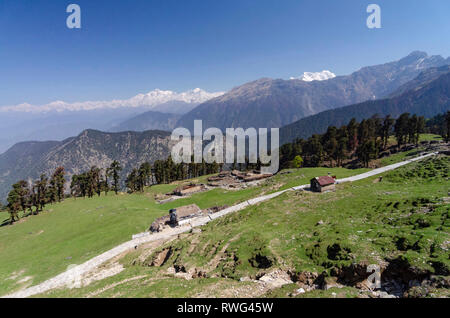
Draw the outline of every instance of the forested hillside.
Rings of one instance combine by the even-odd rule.
[[[377,114],[381,116],[391,115],[392,117],[396,117],[406,112],[430,118],[438,114],[443,113],[450,109],[450,72],[448,72],[421,88],[410,90],[397,97],[387,99],[365,102],[323,112],[300,120],[296,122],[281,128],[280,133],[280,145],[298,138],[306,138],[314,134],[320,133],[324,133],[329,126],[341,126],[349,122],[353,118],[359,121]]]

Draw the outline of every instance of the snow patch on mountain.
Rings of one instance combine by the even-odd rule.
[[[211,93],[196,87],[195,89],[180,93],[168,90],[164,90],[156,89],[145,94],[139,94],[129,99],[122,100],[100,101],[90,101],[69,103],[62,101],[56,101],[43,105],[33,105],[28,103],[24,103],[17,105],[0,107],[0,112],[14,111],[19,112],[49,112],[54,111],[58,112],[69,111],[83,111],[101,109],[115,109],[125,107],[137,108],[138,107],[147,107],[151,109],[163,104],[171,102],[183,102],[189,104],[200,104],[210,99],[223,95],[225,92],[215,92]]]
[[[337,76],[335,74],[327,70],[323,70],[322,72],[304,72],[303,76],[297,77],[293,77],[289,78],[292,80],[296,79],[308,82],[315,81],[322,81],[334,78]]]

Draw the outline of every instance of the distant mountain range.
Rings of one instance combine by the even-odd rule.
[[[153,162],[158,159],[167,158],[174,143],[170,139],[170,133],[161,131],[107,133],[94,130],[86,130],[76,137],[69,138],[61,142],[54,141],[42,142],[24,142],[16,144],[6,152],[0,155],[0,200],[4,199],[9,191],[11,184],[20,180],[33,180],[37,178],[43,173],[50,175],[56,167],[63,166],[69,176],[89,170],[93,165],[103,169],[109,166],[113,160],[117,160],[123,165],[122,177],[125,177],[130,170],[144,162]]]
[[[125,107],[74,111],[58,113],[26,112],[6,111],[0,115],[0,139],[9,144],[16,138],[35,141],[18,143],[0,155],[0,200],[4,199],[12,184],[21,179],[36,179],[42,173],[50,174],[57,166],[64,166],[69,176],[89,169],[93,164],[104,169],[114,160],[119,160],[124,166],[123,177],[133,168],[145,161],[153,162],[158,159],[164,159],[169,155],[172,144],[169,131],[175,127],[191,128],[194,119],[204,119],[204,128],[211,126],[224,129],[228,127],[282,127],[280,131],[281,144],[297,138],[306,138],[315,133],[323,133],[329,125],[339,126],[347,123],[353,117],[359,120],[370,117],[375,114],[396,116],[404,112],[409,112],[430,117],[450,109],[450,60],[437,56],[429,56],[421,52],[414,52],[408,56],[396,62],[364,68],[348,76],[340,76],[319,81],[261,79],[236,88],[225,94],[198,105],[184,101],[176,100],[152,106],[151,110],[144,108]],[[86,127],[99,127],[105,131],[123,131],[119,132],[104,132],[88,129],[79,134],[79,128]],[[58,139],[69,134],[73,136],[61,141],[36,141],[42,138],[49,140]],[[17,123],[15,116],[20,116],[20,126]],[[173,113],[164,112],[169,107]],[[181,114],[191,108],[187,114]]]
[[[94,129],[108,131],[113,130],[123,122],[148,111],[176,114],[185,114],[206,100],[222,95],[222,92],[210,93],[197,88],[192,90],[180,93],[171,91],[155,90],[145,94],[139,94],[129,99],[123,100],[76,102],[72,103],[58,101],[43,105],[33,105],[26,103],[18,105],[0,107],[0,154],[17,142],[31,140],[41,141],[50,139],[57,140],[62,140],[75,135],[86,129]],[[160,124],[154,126],[147,124],[148,129],[162,129]]]
[[[195,89],[180,93],[175,92],[168,90],[164,90],[156,89],[145,94],[139,94],[129,99],[122,100],[98,101],[91,101],[70,103],[62,101],[57,101],[44,105],[34,105],[27,103],[11,106],[4,106],[0,107],[1,112],[11,111],[20,112],[24,112],[45,113],[53,111],[61,112],[66,111],[87,111],[101,109],[135,108],[146,107],[150,109],[158,108],[158,110],[164,109],[167,112],[172,112],[170,108],[170,103],[177,102],[197,105],[210,99],[219,96],[224,92],[210,93],[198,88]],[[161,107],[161,105],[167,105],[167,108]]]
[[[388,98],[374,101],[369,101],[336,109],[325,111],[315,115],[304,118],[298,121],[283,127],[280,130],[280,144],[290,142],[297,138],[307,138],[314,134],[324,133],[329,126],[334,126],[338,127],[347,124],[353,117],[359,121],[370,117],[377,114],[380,116],[390,115],[394,117],[406,112],[430,118],[438,114],[443,113],[450,109],[450,66],[447,65],[442,67],[429,69],[420,74],[417,78],[401,87]]]
[[[429,56],[425,53],[417,51],[398,61],[376,66],[365,67],[347,76],[338,76],[328,71],[314,73],[306,72],[299,78],[287,80],[265,78],[239,86],[226,93],[218,92],[210,93],[198,88],[181,93],[171,91],[155,90],[145,94],[139,94],[129,99],[105,101],[94,101],[70,103],[59,101],[40,106],[26,104],[0,107],[0,154],[19,141],[33,140],[37,141],[54,140],[62,140],[77,135],[85,129],[94,129],[104,131],[118,131],[125,130],[140,131],[153,129],[170,130],[176,127],[192,128],[194,119],[202,119],[205,127],[217,127],[223,129],[230,127],[282,127],[308,116],[339,107],[386,97],[413,79],[425,69],[450,64],[450,58],[445,59],[440,56]]]
[[[401,86],[414,79],[424,70],[431,67],[437,67],[450,64],[450,58],[445,59],[440,56],[429,56],[425,53],[417,51],[397,61],[381,65],[365,67],[347,76],[340,76],[322,81],[286,80],[265,78],[239,86],[225,94],[207,101],[201,104],[186,114],[178,121],[177,126],[192,129],[194,120],[199,119],[203,120],[204,127],[216,127],[222,129],[233,127],[254,128],[271,127],[280,127],[291,123],[303,118],[320,112],[370,100],[380,99],[388,96]]]

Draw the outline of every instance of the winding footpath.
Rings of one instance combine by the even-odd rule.
[[[164,232],[152,234],[148,232],[134,235],[132,240],[121,244],[106,252],[97,256],[82,264],[69,269],[62,273],[50,279],[39,284],[11,294],[1,297],[4,298],[24,298],[43,293],[53,289],[68,286],[85,274],[93,270],[102,264],[121,254],[142,244],[154,241],[169,239],[174,236],[191,231],[193,228],[204,225],[211,221],[237,211],[239,211],[249,206],[272,199],[288,191],[295,191],[308,188],[309,184],[302,185],[267,195],[258,197],[233,206],[211,215],[197,218],[180,222],[180,226],[176,228],[165,230]],[[434,152],[384,167],[372,170],[368,172],[350,177],[336,180],[336,184],[361,180],[370,177],[401,167],[410,163],[424,159],[439,154]]]

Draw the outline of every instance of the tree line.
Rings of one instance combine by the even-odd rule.
[[[290,143],[284,144],[280,149],[280,169],[305,166],[310,167],[321,166],[326,160],[333,166],[343,166],[343,161],[357,159],[367,167],[370,161],[378,157],[379,153],[387,148],[391,136],[395,137],[399,148],[407,144],[418,144],[420,134],[426,131],[440,134],[448,142],[450,138],[450,110],[445,114],[439,115],[426,122],[424,118],[405,113],[395,119],[388,115],[382,119],[377,116],[358,122],[353,119],[346,125],[340,127],[330,126],[324,134],[316,134],[307,139],[298,139]],[[65,171],[63,167],[57,167],[49,179],[44,173],[37,181],[29,182],[22,180],[12,185],[12,189],[8,194],[6,207],[0,206],[0,211],[5,209],[9,212],[11,224],[18,220],[20,210],[25,215],[35,215],[42,211],[46,205],[62,201],[65,196]],[[143,192],[146,186],[157,184],[166,184],[176,181],[194,178],[204,175],[217,173],[223,170],[223,164],[202,162],[196,163],[181,163],[175,164],[170,155],[166,160],[156,160],[153,165],[146,162],[135,168],[126,176],[125,185],[129,193]],[[80,174],[73,175],[71,179],[69,196],[76,197],[91,197],[112,191],[117,195],[121,188],[120,182],[122,167],[118,161],[113,161],[107,169],[103,170],[94,166],[88,171]],[[241,164],[234,163],[230,168],[241,170],[260,169],[262,163],[249,163],[246,157],[246,162]]]
[[[386,150],[390,136],[395,136],[399,148],[407,144],[418,144],[421,133],[425,132],[426,122],[424,117],[405,113],[394,119],[389,115],[383,118],[375,116],[357,123],[356,119],[352,119],[348,124],[340,127],[330,126],[324,134],[315,134],[306,140],[302,139],[298,139],[290,143],[284,144],[280,149],[280,164],[281,168],[288,168],[304,166],[315,167],[322,165],[325,161],[329,162],[331,166],[342,166],[344,161],[349,160],[357,159],[367,168],[371,159],[377,159],[380,152]]]
[[[131,170],[126,177],[124,184],[129,193],[143,192],[145,187],[157,184],[167,184],[176,181],[189,179],[208,174],[216,173],[222,170],[223,164],[201,162],[203,163],[182,163],[176,164],[172,159],[170,155],[166,160],[156,160],[152,166],[149,162],[144,162],[138,167]],[[102,174],[102,170],[94,166],[89,171],[72,177],[71,187],[71,195],[75,197],[92,197],[96,195],[100,196],[103,191],[106,196],[111,189],[117,194],[120,188],[120,173],[122,169],[119,162],[115,161]]]
[[[41,175],[39,179],[33,182],[29,182],[22,180],[12,185],[12,189],[9,193],[7,199],[7,209],[10,215],[10,222],[11,224],[18,220],[19,220],[19,212],[22,211],[24,215],[35,215],[42,211],[47,204],[51,204],[56,202],[60,202],[64,199],[65,177],[65,171],[63,167],[58,167],[55,170],[50,179],[44,174]]]
[[[70,186],[70,193],[65,195],[66,174],[63,167],[58,167],[52,175],[50,179],[44,174],[37,180],[33,182],[22,180],[12,185],[12,189],[8,195],[6,208],[10,215],[9,220],[11,224],[19,220],[19,212],[22,211],[24,216],[36,215],[44,209],[47,204],[60,202],[67,196],[78,198],[100,196],[103,192],[106,196],[110,190],[117,195],[121,188],[121,173],[123,169],[118,161],[113,161],[107,169],[101,169],[93,165],[89,171],[72,175]],[[143,163],[137,168],[132,169],[126,178],[125,185],[129,193],[143,192],[146,186],[170,183],[174,181],[183,180],[220,172],[223,168],[223,164],[201,162],[203,163],[175,164],[170,156],[165,160],[156,160],[153,165],[147,162]]]
[[[109,167],[103,173],[102,169],[94,166],[88,171],[77,175],[73,175],[71,179],[70,190],[70,195],[74,197],[87,197],[91,198],[95,195],[100,196],[103,191],[107,195],[111,190],[118,194],[120,187],[120,173],[123,169],[118,161],[113,161]]]
[[[23,216],[36,215],[44,209],[46,205],[62,201],[66,196],[81,197],[92,197],[95,195],[100,195],[102,191],[106,194],[111,190],[117,194],[120,189],[120,172],[122,169],[118,161],[113,161],[103,174],[101,169],[94,166],[88,171],[77,175],[73,175],[70,184],[70,194],[65,194],[66,177],[66,173],[63,166],[56,168],[50,179],[44,173],[34,182],[22,180],[12,185],[12,190],[8,193],[6,209],[10,213],[9,223],[12,224],[20,219],[19,212],[23,211]]]
[[[194,163],[192,158],[191,163],[175,163],[170,155],[166,160],[156,160],[152,166],[148,163],[144,163],[138,168],[133,169],[127,176],[125,184],[129,192],[143,192],[145,187],[155,184],[167,184],[176,181],[184,180],[199,177],[205,175],[217,173],[223,169],[223,165],[215,162],[211,163],[206,163],[203,159],[201,163]]]

